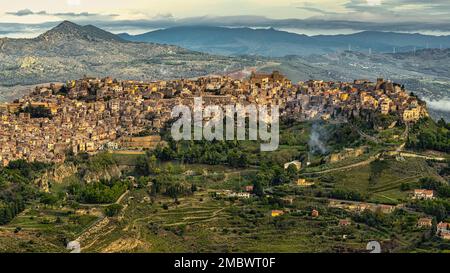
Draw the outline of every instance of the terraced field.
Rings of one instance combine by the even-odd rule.
[[[0,251],[53,252],[69,252],[64,248],[68,240],[79,240],[83,252],[227,252],[365,252],[367,241],[379,240],[388,251],[422,251],[416,246],[424,231],[414,228],[420,213],[410,212],[393,216],[392,226],[380,226],[376,228],[363,221],[353,220],[354,214],[348,211],[329,207],[327,198],[315,196],[318,191],[339,188],[353,190],[367,194],[370,202],[391,203],[400,203],[408,198],[408,193],[400,190],[401,184],[417,182],[420,177],[438,177],[435,170],[422,158],[407,158],[403,160],[386,157],[383,161],[374,161],[361,166],[335,170],[309,178],[318,183],[310,188],[301,188],[292,184],[287,184],[266,188],[266,194],[282,197],[291,196],[292,204],[280,204],[268,198],[232,199],[215,198],[215,193],[220,190],[238,190],[251,183],[250,178],[258,170],[252,169],[232,169],[225,166],[181,165],[175,162],[161,163],[161,167],[183,172],[179,175],[188,184],[196,184],[199,190],[175,199],[162,194],[151,195],[150,186],[130,190],[117,201],[123,207],[116,217],[105,217],[103,211],[106,205],[83,205],[76,210],[46,206],[32,206],[23,212],[9,224],[0,228]],[[279,217],[272,217],[270,212],[275,209],[283,209],[286,213]],[[351,226],[338,226],[341,219],[351,219]],[[320,212],[319,217],[311,217],[312,208]],[[332,176],[334,180],[322,181],[323,176]],[[404,226],[403,222],[407,220],[414,224]]]
[[[439,179],[439,177],[435,170],[426,163],[426,160],[418,158],[406,158],[398,161],[394,158],[386,159],[380,170],[376,170],[377,174],[374,174],[373,162],[369,164],[343,170],[332,171],[327,173],[328,175],[332,174],[336,182],[334,187],[338,188],[357,191],[361,193],[369,195],[371,202],[379,202],[398,203],[408,198],[408,192],[404,192],[400,190],[401,184],[408,184],[418,182],[421,177],[433,177]]]

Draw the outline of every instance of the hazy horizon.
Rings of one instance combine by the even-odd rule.
[[[192,0],[187,7],[185,1],[177,0],[168,1],[158,0],[146,1],[142,0],[112,1],[100,0],[92,1],[80,0],[36,1],[18,0],[13,2],[3,3],[0,9],[0,37],[19,37],[32,38],[53,27],[60,21],[69,20],[82,25],[92,24],[115,33],[127,32],[131,34],[137,34],[170,27],[188,25],[202,25],[236,27],[273,28],[301,34],[313,35],[324,34],[346,34],[369,30],[445,35],[450,34],[450,2],[443,0],[433,0],[425,2],[418,0],[321,0],[317,1],[263,0],[218,0],[213,2],[205,0]]]

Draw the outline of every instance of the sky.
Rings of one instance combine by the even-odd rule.
[[[450,0],[282,0],[120,0],[0,0],[0,36],[33,36],[63,20],[68,20],[83,24],[94,24],[116,33],[125,32],[137,33],[177,25],[192,25],[199,24],[231,26],[272,27],[310,34],[315,33],[342,33],[369,30],[413,32],[444,34],[450,33]]]

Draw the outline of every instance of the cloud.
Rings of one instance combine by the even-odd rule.
[[[40,15],[47,16],[68,17],[98,17],[102,16],[103,17],[113,17],[120,16],[117,14],[110,14],[104,15],[96,13],[82,12],[79,13],[69,12],[49,13],[45,11],[42,11],[34,12],[28,9],[24,9],[14,12],[8,12],[5,14],[16,16],[23,16]]]
[[[322,9],[317,7],[307,6],[303,6],[301,7],[297,7],[297,9],[303,10],[315,13],[319,13],[323,15],[336,15],[339,13],[326,11]]]
[[[426,0],[428,1],[420,0],[351,0],[343,5],[347,9],[348,13],[361,13],[368,12],[378,14],[380,18],[395,18],[396,21],[408,21],[412,19],[430,21],[428,22],[447,21],[450,15],[450,1],[446,0]]]
[[[374,6],[381,5],[381,0],[367,0],[367,4],[370,6]]]
[[[67,0],[67,5],[72,6],[77,6],[81,5],[81,0]]]
[[[34,12],[28,9],[22,9],[24,10],[20,10],[15,12],[7,12],[5,13],[9,15],[20,16],[26,16],[35,14]]]
[[[157,15],[153,17],[153,20],[160,20],[164,19],[168,20],[167,19],[171,20],[175,18],[174,17],[172,13],[158,13]]]
[[[331,20],[354,21],[360,21],[368,23],[373,22],[417,22],[428,23],[435,22],[447,23],[450,16],[450,1],[448,0],[360,0],[350,0],[341,3],[339,11],[334,10],[328,10],[326,6],[311,2],[302,2],[302,5],[296,8],[313,13],[308,19],[315,20]]]
[[[105,15],[94,13],[83,12],[79,13],[68,12],[66,13],[55,13],[49,14],[49,15],[61,17],[97,17],[102,16],[113,17],[120,16],[117,14],[109,14]]]
[[[446,99],[438,100],[432,100],[427,98],[423,99],[427,102],[427,106],[432,109],[435,110],[445,112],[450,112],[450,100]]]
[[[240,27],[244,26],[248,27],[263,28],[272,27],[278,29],[321,30],[331,31],[335,30],[337,32],[342,29],[358,31],[377,31],[410,32],[435,33],[435,32],[450,33],[450,22],[425,22],[418,20],[413,20],[405,22],[400,22],[388,20],[381,20],[378,22],[366,22],[362,21],[345,19],[327,19],[325,15],[317,18],[301,19],[272,19],[261,16],[223,16],[219,17],[209,16],[194,17],[179,19],[175,18],[169,14],[161,15],[145,20],[121,20],[116,18],[105,16],[96,15],[89,13],[59,13],[59,17],[65,17],[78,24],[84,25],[91,24],[115,33],[126,32],[131,31],[135,33],[141,33],[157,29],[190,25]],[[35,24],[11,23],[0,23],[0,30],[14,34],[15,37],[33,37],[37,33],[42,33],[59,24],[61,20],[56,20]],[[6,32],[2,35],[9,35]]]

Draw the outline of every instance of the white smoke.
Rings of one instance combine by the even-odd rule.
[[[426,102],[428,107],[431,109],[444,112],[450,112],[450,100],[446,99],[436,100],[431,100],[428,98],[424,98],[424,99]]]
[[[320,138],[321,134],[320,129],[315,123],[312,127],[312,132],[311,130],[310,138],[308,144],[311,152],[320,152],[321,154],[325,154],[329,151],[328,150],[325,145]]]

